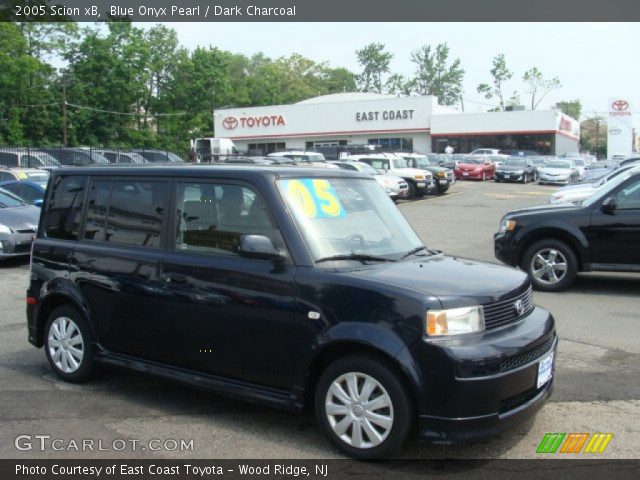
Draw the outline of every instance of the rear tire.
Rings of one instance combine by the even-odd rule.
[[[46,324],[44,336],[44,346],[47,357],[54,371],[62,380],[72,383],[83,383],[89,381],[93,376],[95,363],[94,358],[93,342],[88,325],[83,316],[73,307],[65,305],[54,309],[49,316]]]
[[[569,287],[574,281],[578,272],[578,260],[571,247],[561,240],[551,239],[544,239],[536,242],[527,249],[521,261],[521,267],[529,276],[534,287],[538,290],[552,292],[562,291]]]
[[[386,363],[373,356],[365,355],[350,355],[339,359],[328,366],[319,379],[315,394],[315,409],[317,420],[325,434],[337,449],[348,456],[359,459],[367,459],[389,458],[401,448],[409,434],[415,421],[415,411],[408,387],[398,373]]]

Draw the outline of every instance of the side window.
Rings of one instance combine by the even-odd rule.
[[[0,152],[0,165],[3,165],[9,167],[17,167],[18,165],[18,161],[17,156],[15,153],[5,152]]]
[[[108,206],[109,197],[111,188],[111,180],[94,180],[92,184],[86,216],[84,239],[89,240],[104,241],[105,237]]]
[[[23,155],[20,160],[20,166],[25,168],[34,167],[40,166],[41,164],[40,160],[36,157],[31,155]]]
[[[31,185],[24,185],[24,197],[31,203],[35,202],[38,198],[41,198],[41,195],[37,188]]]
[[[167,182],[132,180],[125,181],[117,180],[113,184],[109,207],[106,234],[105,238],[107,242],[130,245],[144,246],[157,248],[161,247],[161,235],[165,210],[169,187]]]
[[[44,232],[47,237],[70,240],[77,240],[79,227],[87,181],[87,176],[57,176],[51,186],[51,195],[46,208],[46,212],[44,222]]]
[[[626,186],[616,194],[616,199],[617,209],[623,210],[632,209],[640,209],[640,180],[635,180]]]
[[[176,250],[206,253],[237,255],[241,236],[249,234],[264,235],[271,239],[277,248],[284,248],[284,242],[280,233],[271,220],[264,200],[252,189],[243,185],[185,182],[178,185],[176,201],[176,221],[175,244]]]

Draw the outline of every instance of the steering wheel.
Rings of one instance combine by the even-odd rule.
[[[343,247],[353,243],[357,242],[359,247],[363,250],[366,246],[364,237],[360,234],[355,233],[348,236],[340,242],[339,246],[340,250]]]

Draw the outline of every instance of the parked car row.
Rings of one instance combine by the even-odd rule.
[[[128,150],[97,148],[42,147],[35,148],[27,147],[17,147],[13,148],[0,148],[0,166],[11,168],[33,168],[46,169],[57,168],[61,166],[72,166],[96,164],[118,164],[122,163],[129,164],[156,163],[184,162],[181,158],[172,152],[154,149],[136,149]]]

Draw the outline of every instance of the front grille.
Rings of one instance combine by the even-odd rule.
[[[530,286],[525,292],[510,299],[489,304],[483,305],[485,320],[485,330],[494,329],[511,323],[528,314],[533,310],[534,306],[532,298],[532,289]],[[516,302],[522,301],[523,310],[520,316],[516,309]]]
[[[543,385],[539,390],[534,387],[511,397],[509,397],[501,401],[499,409],[500,414],[507,412],[516,408],[526,403],[537,396],[543,389],[547,387],[547,384]]]
[[[527,351],[508,358],[501,362],[499,372],[505,372],[514,369],[532,362],[540,358],[552,349],[556,337],[555,332],[551,337],[541,344]]]

